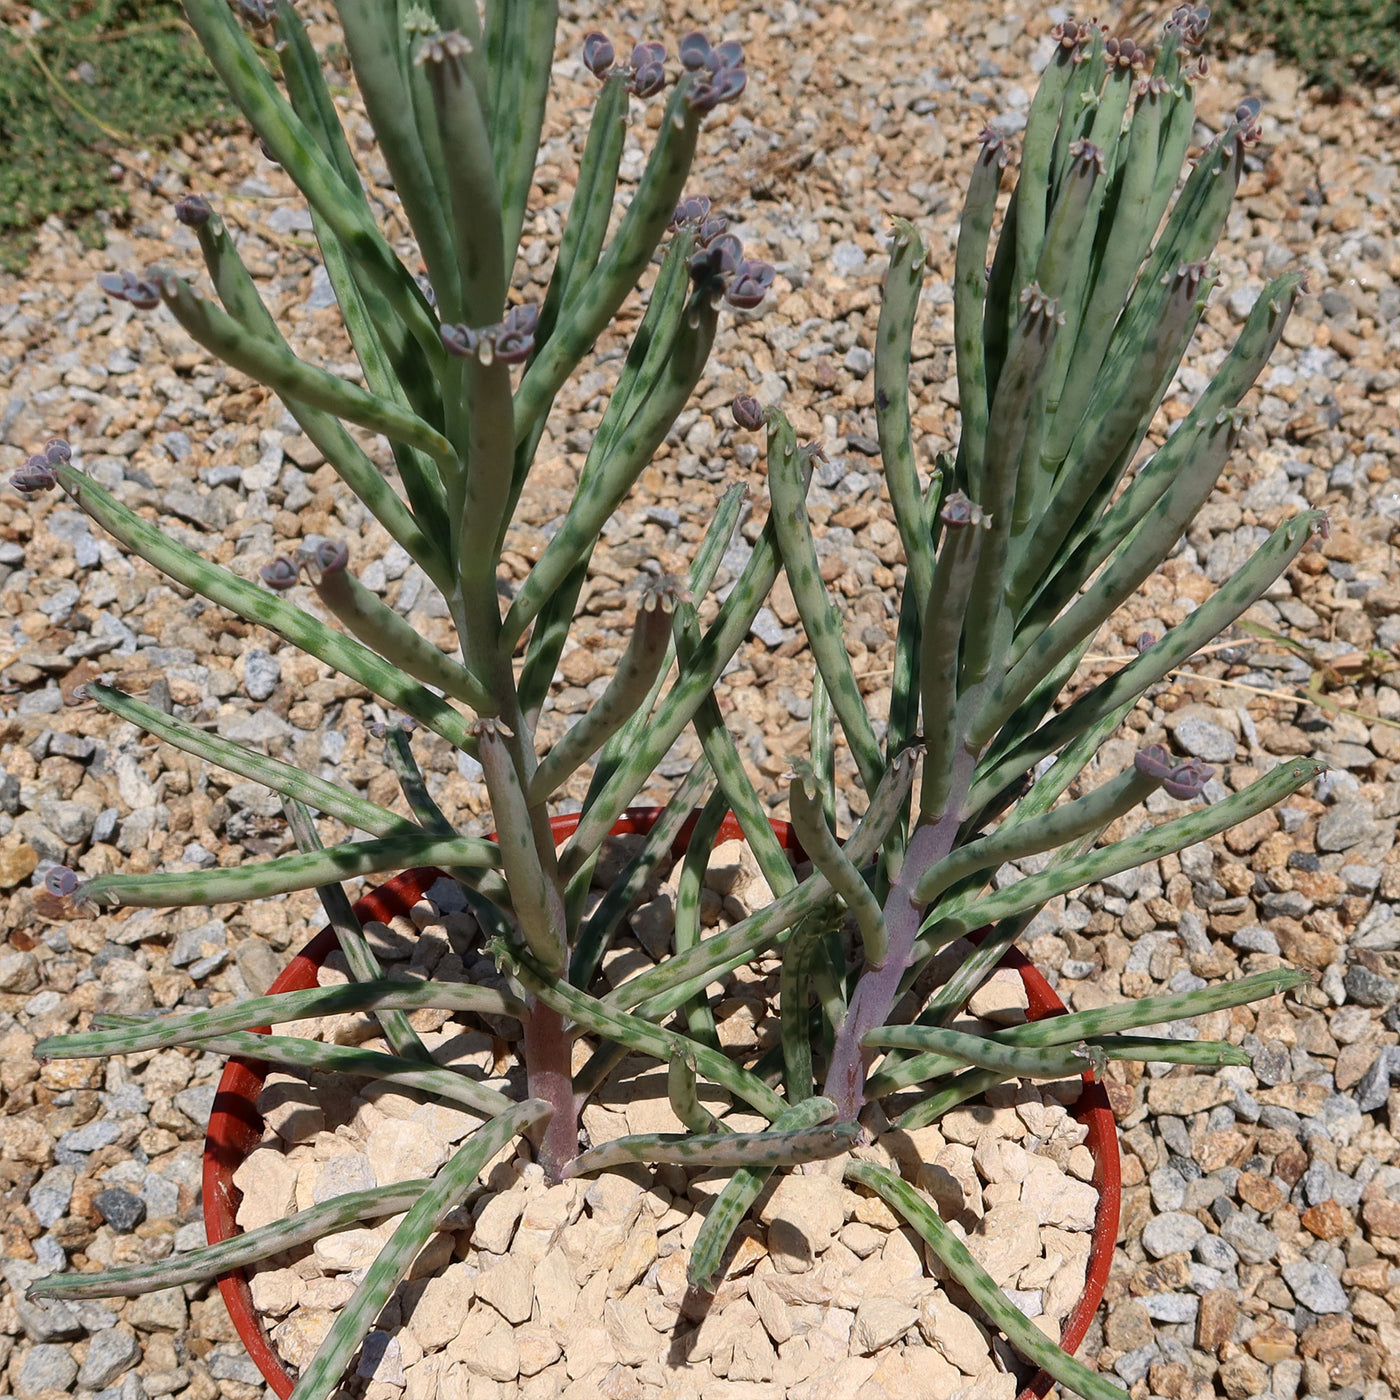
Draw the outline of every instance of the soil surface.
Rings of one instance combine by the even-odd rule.
[[[1318,980],[1276,1004],[1205,1018],[1199,1034],[1245,1044],[1253,1065],[1214,1073],[1112,1071],[1127,1187],[1121,1240],[1103,1314],[1081,1351],[1144,1397],[1386,1397],[1400,1391],[1400,853],[1400,581],[1393,542],[1400,517],[1400,89],[1369,90],[1324,106],[1268,54],[1233,54],[1217,45],[1198,106],[1204,140],[1249,92],[1264,99],[1263,131],[1219,251],[1220,286],[1153,432],[1185,414],[1269,275],[1301,265],[1312,279],[1259,389],[1226,477],[1174,556],[1102,635],[1069,693],[1121,666],[1139,634],[1179,622],[1282,520],[1308,503],[1330,512],[1331,538],[1301,559],[1237,629],[1147,696],[1097,761],[1105,777],[1151,740],[1217,765],[1217,798],[1288,755],[1315,754],[1333,766],[1313,788],[1225,837],[1053,903],[1024,944],[1076,1009],[1294,962]],[[0,499],[0,928],[1,1391],[15,1396],[256,1400],[264,1389],[212,1291],[61,1309],[22,1302],[26,1281],[68,1263],[156,1257],[200,1244],[198,1155],[219,1059],[174,1053],[36,1065],[34,1039],[83,1024],[91,1011],[207,1005],[262,989],[319,924],[314,896],[178,912],[55,921],[40,882],[56,862],[89,872],[230,866],[292,849],[278,806],[256,788],[143,739],[74,694],[95,676],[393,805],[398,792],[369,726],[390,717],[360,689],[128,560],[64,500]],[[606,529],[553,694],[558,728],[598,694],[620,652],[646,569],[684,570],[725,484],[748,481],[754,506],[716,584],[735,575],[767,511],[761,461],[727,410],[740,389],[777,403],[827,452],[810,500],[824,573],[845,610],[845,640],[875,713],[887,703],[901,555],[876,455],[871,356],[891,218],[914,219],[931,249],[910,385],[921,465],[957,441],[950,282],[957,215],[978,132],[990,121],[1016,138],[1058,12],[1005,4],[679,4],[620,10],[613,40],[676,39],[697,24],[746,44],[749,90],[706,125],[691,190],[708,194],[780,276],[763,309],[722,323],[710,369],[666,445]],[[447,638],[442,604],[265,390],[206,356],[164,313],[135,313],[97,288],[97,274],[164,260],[193,275],[199,253],[171,212],[182,193],[205,193],[239,234],[242,255],[300,354],[354,375],[302,203],[241,129],[186,139],[172,155],[120,152],[114,167],[134,191],[135,218],[96,252],[53,223],[25,278],[0,277],[0,468],[7,474],[51,435],[68,437],[87,470],[135,508],[156,507],[178,537],[246,576],[312,534],[345,539],[362,577],[429,637]],[[807,745],[812,667],[781,584],[723,685],[722,706],[755,776],[782,815],[779,778]],[[505,562],[518,583],[563,511],[640,307],[634,299],[557,403]],[[568,5],[518,287],[542,297],[594,93],[576,55],[596,7]],[[429,735],[414,741],[438,804],[471,830],[487,818],[479,775]],[[362,115],[347,93],[340,110],[393,232],[402,232]],[[635,183],[660,107],[636,105],[622,179]],[[723,1379],[704,1398],[775,1397],[775,1381]],[[686,735],[648,795],[659,800],[699,751]],[[842,823],[864,806],[844,749]],[[648,1394],[619,1361],[606,1394]],[[597,1395],[575,1380],[523,1395]],[[891,1394],[873,1374],[850,1392],[871,1400]]]

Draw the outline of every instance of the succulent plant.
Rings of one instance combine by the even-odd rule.
[[[1147,458],[1137,456],[1216,280],[1209,262],[1257,128],[1257,104],[1244,103],[1172,199],[1192,134],[1204,11],[1183,5],[1154,52],[1067,19],[1028,114],[1018,182],[987,266],[1006,143],[985,133],[962,212],[953,292],[962,433],[956,455],[921,476],[911,436],[908,361],[926,259],[913,224],[895,224],[877,339],[875,404],[885,479],[906,558],[890,712],[882,733],[863,700],[819,566],[805,500],[819,445],[800,443],[780,409],[741,394],[731,408],[741,431],[765,430],[771,510],[749,558],[708,627],[697,613],[740,516],[742,490],[724,493],[685,580],[649,579],[618,672],[575,727],[543,753],[539,725],[599,532],[675,421],[706,363],[721,306],[757,307],[775,276],[684,183],[703,115],[744,92],[743,50],[693,33],[681,40],[678,77],[655,42],[638,43],[624,64],[604,34],[586,36],[581,60],[601,86],[552,280],[538,309],[510,291],[549,82],[556,6],[537,0],[395,8],[357,0],[337,4],[356,77],[432,287],[428,295],[377,228],[305,32],[287,0],[241,8],[276,38],[285,95],[222,0],[186,0],[199,39],[267,149],[304,192],[366,387],[298,359],[276,328],[211,200],[182,199],[175,215],[196,233],[218,304],[167,268],[104,277],[106,290],[143,308],[163,303],[199,343],[275,391],[347,485],[443,593],[461,654],[438,649],[359,581],[345,544],[322,539],[262,567],[263,588],[203,559],[110,496],[59,442],[27,461],[13,484],[27,494],[58,485],[118,540],[174,579],[319,658],[479,763],[498,836],[491,842],[454,831],[418,773],[406,725],[385,727],[386,757],[402,783],[406,816],[95,683],[92,699],[153,735],[282,794],[301,853],[232,869],[48,878],[51,894],[102,904],[205,904],[317,888],[355,982],[138,1020],[111,1016],[39,1046],[42,1056],[113,1055],[175,1044],[370,1077],[464,1105],[484,1121],[435,1178],[345,1197],[174,1261],[38,1282],[42,1296],[102,1296],[208,1277],[366,1219],[408,1211],[297,1386],[295,1400],[328,1395],[423,1242],[499,1149],[524,1133],[551,1180],[641,1160],[733,1169],[692,1247],[690,1282],[712,1289],[736,1229],[775,1167],[843,1154],[889,1122],[913,1128],[1009,1078],[1064,1078],[1125,1058],[1208,1065],[1244,1062],[1236,1046],[1139,1038],[1124,1032],[1276,994],[1303,980],[1289,969],[979,1035],[947,1026],[1049,899],[1217,835],[1312,780],[1319,765],[1295,758],[1228,795],[1207,766],[1149,747],[1117,778],[1066,797],[1137,700],[1240,616],[1281,574],[1322,522],[1307,512],[1285,523],[1214,595],[1115,674],[1062,704],[1062,692],[1098,630],[1172,550],[1227,463],[1241,402],[1277,342],[1300,279],[1272,281],[1193,409]],[[782,570],[817,667],[809,761],[798,764],[787,797],[811,873],[787,859],[723,720],[714,689]],[[554,401],[670,232],[649,302],[562,524],[502,611],[500,553]],[[477,913],[510,989],[385,980],[339,882],[424,864],[444,867]],[[917,1192],[876,1161],[849,1158],[845,1173],[887,1199],[1023,1354],[1086,1398],[1120,1393],[1029,1325]],[[432,1063],[406,1014],[425,1006],[517,1019],[528,1094],[521,1103]],[[628,1051],[668,1064],[670,1101],[688,1133],[629,1137],[581,1150],[577,1112]],[[604,950],[697,806],[682,864],[672,954],[609,992],[596,987]],[[707,987],[743,963],[781,957],[781,1042],[751,1065],[719,1047]],[[704,751],[649,837],[597,906],[584,901],[604,838],[688,725]],[[699,929],[699,882],[727,812],[736,814],[774,900],[719,933]],[[646,171],[608,239],[629,96],[648,97],[673,84]],[[377,1015],[390,1053],[250,1034],[254,1027],[357,1009]],[[837,724],[869,800],[859,824],[839,840],[831,818]],[[1157,792],[1210,803],[1100,847],[1103,831]],[[565,781],[593,764],[577,830],[557,852],[548,810]],[[735,1132],[698,1102],[701,1079],[769,1120],[765,1132]],[[393,445],[401,496],[345,426],[380,432]],[[321,850],[313,809],[370,835]],[[1041,872],[987,892],[1002,863],[1047,853]],[[343,631],[320,621],[288,597],[305,578]],[[964,955],[930,994],[924,974],[954,944]],[[578,1038],[592,1055],[573,1072]]]

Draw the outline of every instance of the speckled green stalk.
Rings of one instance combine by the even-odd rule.
[[[945,943],[975,928],[1039,906],[1055,896],[1178,851],[1224,831],[1268,809],[1327,770],[1325,762],[1309,759],[1290,759],[1255,782],[1204,809],[1087,854],[985,896],[957,896],[934,914],[934,945]]]
[[[772,1173],[772,1168],[744,1166],[738,1169],[713,1203],[692,1246],[687,1268],[687,1283],[703,1292],[712,1292],[715,1278],[734,1233],[763,1189]],[[828,1098],[812,1097],[800,1103],[787,1107],[773,1119],[772,1132],[789,1132],[809,1129],[833,1117],[836,1111],[836,1104]]]
[[[990,871],[1009,860],[1017,860],[1068,844],[1090,831],[1097,830],[1133,809],[1160,785],[1160,780],[1131,767],[1084,796],[1031,819],[1000,827],[996,832],[960,847],[926,872],[915,887],[915,899],[922,904],[931,904],[956,883],[980,871]]]
[[[798,762],[789,790],[790,813],[797,836],[808,856],[856,920],[861,934],[866,966],[883,967],[888,951],[888,934],[880,905],[854,863],[842,849],[828,825],[822,807],[821,786],[809,763]]]
[[[353,791],[307,773],[286,763],[255,752],[163,712],[112,687],[88,681],[84,692],[100,706],[181,750],[259,784],[287,798],[294,799],[354,827],[379,837],[417,835],[413,822],[359,796]]]
[[[1249,561],[1186,618],[1140,656],[1004,752],[997,755],[979,771],[968,803],[974,811],[1043,759],[1123,705],[1132,701],[1220,634],[1262,596],[1314,534],[1322,514],[1306,511],[1278,528]]]
[[[568,945],[563,902],[551,841],[543,852],[537,839],[536,820],[527,801],[503,727],[495,721],[483,721],[478,725],[479,755],[496,825],[501,862],[524,940],[552,975],[562,974],[567,966]]]
[[[484,1118],[496,1117],[513,1107],[512,1100],[453,1068],[425,1067],[421,1061],[360,1048],[320,1043],[299,1037],[264,1035],[251,1032],[230,1032],[195,1041],[196,1048],[217,1054],[263,1060],[297,1070],[317,1071],[367,1078],[398,1089],[412,1090],[457,1104]]]
[[[613,1140],[580,1154],[565,1175],[578,1176],[633,1162],[678,1163],[698,1170],[719,1167],[771,1168],[827,1159],[850,1149],[862,1131],[858,1123],[846,1123],[799,1130],[746,1133],[632,1135]]]
[[[399,1213],[413,1205],[431,1183],[425,1179],[416,1179],[344,1194],[221,1242],[151,1262],[95,1273],[51,1274],[31,1283],[26,1296],[67,1300],[113,1297],[134,1297],[150,1291],[210,1279],[352,1227],[361,1222]]]
[[[426,1007],[520,1017],[525,1008],[514,996],[492,989],[456,983],[423,982],[411,983],[389,981],[354,983],[253,997],[219,1008],[163,1015],[147,1023],[96,1033],[85,1032],[46,1038],[35,1047],[35,1055],[43,1059],[63,1059],[124,1054],[190,1043],[213,1036],[289,1021],[380,1009],[414,1010]]]
[[[874,373],[876,421],[884,472],[909,571],[907,585],[921,610],[927,600],[933,576],[933,543],[927,529],[914,454],[909,406],[909,377],[912,339],[925,267],[925,248],[913,224],[900,218],[895,220],[876,336]]]
[[[262,588],[201,557],[154,524],[135,514],[92,479],[63,462],[57,470],[60,485],[81,509],[129,549],[163,573],[250,622],[264,626],[401,709],[469,754],[476,748],[465,717],[442,698],[407,677],[365,647],[316,621],[308,614]]]
[[[284,343],[252,334],[219,307],[197,296],[183,279],[167,275],[159,282],[164,303],[192,338],[223,361],[285,397],[294,399],[427,453],[438,465],[450,467],[455,461],[455,452],[450,442],[414,412],[295,357]]]
[[[1021,1354],[1085,1400],[1122,1400],[1125,1392],[1117,1383],[1093,1371],[1058,1347],[1002,1291],[930,1205],[913,1188],[888,1169],[869,1162],[853,1161],[846,1164],[844,1177],[873,1189],[916,1230],[964,1291]]]
[[[290,1400],[317,1400],[330,1392],[345,1371],[366,1334],[425,1243],[451,1209],[465,1196],[483,1167],[518,1135],[541,1121],[551,1111],[548,1104],[530,1098],[478,1129],[439,1172],[429,1188],[420,1195],[364,1276],[350,1302],[342,1309],[318,1351],[298,1380]]]
[[[539,765],[531,781],[529,795],[531,802],[542,802],[557,792],[574,772],[627,722],[642,704],[666,661],[671,634],[672,616],[678,601],[677,587],[664,585],[644,592],[629,642],[605,691],[578,722],[559,739]]]
[[[493,843],[477,838],[459,837],[443,838],[422,834],[344,843],[312,853],[288,855],[248,866],[150,875],[102,875],[84,885],[85,897],[102,906],[168,907],[235,902],[293,892],[359,876],[426,865],[490,869],[500,866],[501,856]]]
[[[766,1084],[734,1063],[726,1055],[672,1031],[662,1029],[639,1016],[619,1011],[599,1000],[561,982],[525,949],[494,940],[489,948],[506,974],[516,976],[529,992],[559,1014],[575,1021],[582,1029],[667,1063],[674,1055],[693,1055],[698,1071],[738,1096],[772,1121],[783,1111],[784,1103]]]
[[[843,625],[822,578],[805,501],[811,466],[801,460],[806,454],[799,448],[790,423],[779,411],[769,409],[768,460],[772,510],[769,522],[774,526],[783,564],[814,660],[820,670],[866,790],[872,793],[883,771],[883,758],[844,644]]]
[[[327,571],[319,572],[313,585],[319,598],[344,627],[376,654],[415,679],[439,689],[477,711],[491,711],[493,701],[479,680],[414,628],[410,622],[362,584],[348,567]]]

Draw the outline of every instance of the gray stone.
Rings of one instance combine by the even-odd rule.
[[[68,1346],[41,1343],[31,1349],[20,1368],[15,1387],[17,1396],[26,1397],[46,1391],[67,1391],[78,1376],[78,1367]]]
[[[1175,1292],[1168,1292],[1143,1296],[1139,1300],[1153,1320],[1172,1323],[1186,1323],[1194,1321],[1199,1309],[1199,1300],[1191,1294]]]
[[[72,1152],[87,1153],[112,1144],[120,1138],[122,1130],[118,1124],[105,1119],[91,1121],[67,1132],[59,1139],[58,1146]]]
[[[1319,851],[1332,852],[1345,850],[1358,844],[1372,834],[1375,828],[1367,808],[1363,803],[1355,801],[1343,801],[1328,809],[1318,822],[1316,842]]]
[[[244,690],[255,701],[265,701],[270,697],[280,680],[281,664],[279,658],[260,648],[252,648],[245,654]]]
[[[123,1314],[125,1321],[138,1329],[147,1331],[162,1330],[177,1332],[184,1328],[188,1319],[188,1308],[182,1288],[176,1286],[141,1295],[128,1301]]]
[[[1340,1283],[1328,1268],[1305,1259],[1282,1265],[1284,1278],[1297,1301],[1312,1312],[1321,1315],[1345,1312],[1348,1306],[1348,1298]]]
[[[45,1172],[29,1191],[27,1201],[41,1225],[46,1229],[54,1224],[66,1214],[72,1197],[76,1174],[74,1167],[67,1165],[57,1165]]]
[[[1157,1344],[1149,1344],[1120,1355],[1114,1363],[1114,1371],[1130,1386],[1145,1378],[1152,1363],[1158,1359],[1160,1352]]]
[[[1274,933],[1269,929],[1259,925],[1248,925],[1236,931],[1231,940],[1233,946],[1240,951],[1262,953],[1276,955],[1280,954],[1280,946]]]
[[[98,1193],[93,1202],[103,1219],[118,1233],[129,1233],[145,1220],[147,1212],[146,1202],[140,1197],[121,1187],[109,1187]]]
[[[170,961],[173,966],[185,967],[206,955],[206,944],[210,950],[226,946],[227,936],[224,920],[211,920],[178,934],[170,954]]]
[[[1149,1221],[1142,1231],[1142,1241],[1145,1251],[1154,1258],[1162,1258],[1172,1254],[1190,1251],[1206,1233],[1206,1227],[1195,1217],[1176,1211],[1168,1211]]]
[[[1155,1169],[1148,1178],[1153,1204],[1159,1212],[1172,1212],[1179,1211],[1184,1203],[1186,1192],[1186,1181],[1174,1167],[1166,1166]]]
[[[1400,1058],[1393,1054],[1394,1047],[1382,1047],[1375,1059],[1356,1087],[1355,1096],[1358,1109],[1363,1113],[1376,1111],[1387,1104],[1391,1080],[1400,1073]]]
[[[1346,970],[1343,982],[1349,1000],[1366,1007],[1385,1007],[1395,1002],[1400,993],[1400,989],[1394,980],[1382,974],[1374,972],[1359,963],[1353,963]]]
[[[209,1117],[217,1091],[217,1086],[213,1084],[191,1086],[177,1092],[173,1097],[176,1107],[198,1125],[203,1125]]]
[[[323,265],[319,264],[313,269],[311,291],[304,304],[309,309],[326,309],[338,305],[335,293],[328,274]],[[260,1383],[262,1378],[258,1375],[253,1383]]]
[[[142,1351],[134,1335],[115,1326],[90,1337],[87,1354],[78,1373],[79,1384],[85,1389],[99,1390],[109,1385],[139,1360]]]
[[[1278,1241],[1273,1232],[1260,1222],[1248,1219],[1238,1210],[1222,1224],[1220,1232],[1222,1238],[1234,1248],[1244,1262],[1252,1264],[1266,1264],[1278,1254]]]
[[[1236,738],[1223,726],[1196,714],[1181,719],[1174,731],[1176,740],[1187,753],[1210,762],[1228,762],[1234,758],[1236,750]]]

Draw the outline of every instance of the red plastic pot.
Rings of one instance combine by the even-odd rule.
[[[270,1068],[265,1062],[231,1058],[220,1080],[207,1128],[203,1165],[203,1210],[208,1241],[217,1244],[241,1232],[235,1218],[240,1195],[232,1180],[235,1170],[261,1138],[264,1124],[255,1106]],[[1094,1184],[1100,1193],[1083,1294],[1062,1328],[1061,1345],[1071,1353],[1081,1343],[1103,1297],[1117,1236],[1121,1199],[1121,1170],[1116,1128],[1105,1090],[1086,1072],[1084,1092],[1071,1111],[1088,1129],[1087,1144],[1095,1163]],[[218,1278],[219,1287],[236,1330],[250,1356],[276,1394],[286,1400],[296,1384],[270,1344],[253,1304],[248,1278],[240,1268]],[[408,911],[444,873],[429,867],[400,873],[355,903],[359,919],[385,922]],[[270,994],[315,987],[318,968],[338,945],[334,930],[327,925],[300,951],[269,987]],[[1067,1012],[1046,981],[1014,948],[1002,961],[1019,973],[1027,992],[1031,1021]],[[613,827],[613,834],[646,834],[660,815],[660,808],[630,808]],[[775,819],[772,824],[785,849],[801,857],[801,848],[789,824]],[[1017,1400],[1044,1397],[1054,1381],[1040,1371]],[[551,818],[554,835],[562,843],[578,825],[577,813]],[[730,813],[720,830],[720,841],[743,837],[737,820]],[[698,815],[688,820],[675,842],[675,855],[682,855]]]

